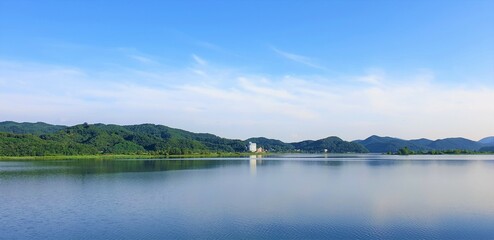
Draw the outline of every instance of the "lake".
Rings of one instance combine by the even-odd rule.
[[[196,159],[101,160],[28,161],[0,161],[0,239],[494,239],[494,155],[431,156],[341,155],[308,155],[297,154],[263,157]]]

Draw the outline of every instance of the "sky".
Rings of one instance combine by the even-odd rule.
[[[465,137],[475,140],[494,135],[494,0],[405,1],[378,0],[374,1],[278,1],[76,1],[41,1],[1,0],[0,5],[0,121],[43,122],[54,124],[73,125],[83,123],[131,124],[154,123],[196,132],[207,132],[223,137],[241,139],[257,136],[293,141],[338,136],[345,140],[364,139],[371,135],[392,136],[406,139],[427,138]]]

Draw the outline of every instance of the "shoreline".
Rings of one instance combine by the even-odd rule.
[[[110,160],[133,159],[169,159],[192,158],[209,158],[220,157],[218,158],[226,157],[248,157],[254,155],[259,156],[266,156],[274,154],[294,154],[290,152],[284,153],[279,152],[275,153],[268,152],[260,153],[254,153],[247,152],[243,153],[221,153],[199,154],[175,155],[144,154],[112,154],[90,155],[64,155],[42,156],[0,156],[0,161],[32,161],[37,160],[41,161],[62,160]],[[366,153],[369,154],[376,154],[388,156],[445,156],[450,155],[450,156],[473,155],[471,156],[480,155],[494,155],[493,151],[483,153],[469,153],[447,154],[409,154],[405,155],[397,154],[375,153]],[[351,155],[356,153],[347,153]],[[346,153],[338,153],[342,155]]]
[[[261,156],[269,155],[269,153],[255,153],[257,154],[249,153],[211,153],[209,154],[197,154],[175,155],[144,154],[108,154],[94,155],[64,155],[42,156],[0,156],[0,161],[34,160],[83,160],[87,159],[96,160],[105,160],[128,159],[151,159],[190,158],[199,158],[222,157],[244,157],[254,155],[263,155]]]

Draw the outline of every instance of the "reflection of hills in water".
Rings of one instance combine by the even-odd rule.
[[[457,166],[461,166],[471,164],[477,162],[474,160],[413,160],[358,160],[345,160],[332,159],[328,160],[317,160],[309,161],[299,160],[291,161],[307,165],[313,165],[334,167],[338,167],[348,165],[359,165],[364,164],[369,167],[390,167],[406,165],[440,165]],[[482,162],[494,164],[494,161],[487,160]]]
[[[278,156],[251,156],[248,158],[226,159],[171,159],[125,160],[75,160],[39,161],[0,162],[0,177],[10,176],[29,175],[70,174],[76,175],[139,172],[152,172],[185,170],[219,168],[217,167],[248,166],[253,174],[258,167],[277,166],[288,164],[316,165],[330,167],[341,167],[349,165],[364,165],[370,167],[393,167],[405,165],[439,165],[460,166],[470,164],[475,162],[477,156],[472,156],[473,160],[462,160],[458,159],[454,160],[443,159],[439,160],[427,159],[393,159],[386,156],[377,156],[362,155],[358,156],[348,155],[337,156],[333,155],[329,158],[314,155],[308,156],[295,155],[286,157]],[[481,161],[493,165],[494,161],[490,160]]]
[[[261,158],[240,158],[238,159],[169,159],[165,160],[161,159],[137,160],[68,160],[46,161],[30,161],[8,162],[0,162],[0,177],[5,176],[36,175],[65,174],[83,175],[90,174],[125,173],[130,172],[149,172],[172,171],[216,168],[230,166],[246,166],[255,167],[271,165],[281,165],[283,161],[276,160],[270,161],[266,161]]]
[[[4,175],[31,175],[54,174],[81,174],[79,175],[90,174],[121,173],[130,172],[146,172],[167,171],[182,170],[201,169],[214,168],[229,165],[233,165],[248,164],[248,161],[230,160],[192,160],[187,160],[78,160],[48,161],[36,161],[18,162],[14,165],[10,164],[10,166],[5,164],[0,165],[0,176]]]

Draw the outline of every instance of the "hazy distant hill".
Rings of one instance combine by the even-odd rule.
[[[358,143],[344,141],[337,137],[334,136],[314,141],[312,140],[308,140],[300,142],[291,143],[295,149],[298,149],[304,152],[321,152],[325,149],[331,153],[345,153],[349,152],[360,153],[365,153],[369,151],[365,147]]]
[[[396,138],[388,137],[382,137],[374,135],[364,140],[359,140],[353,141],[362,145],[371,152],[376,153],[396,152],[401,148],[407,147],[413,151],[426,150],[422,145],[424,143],[428,143],[427,139],[422,139],[414,141],[409,141]]]
[[[422,138],[420,139],[409,140],[409,142],[413,143],[414,145],[418,147],[422,146],[426,146],[432,143],[433,141],[433,140]]]
[[[448,150],[455,149],[470,150],[474,151],[478,150],[483,146],[479,143],[468,139],[462,138],[447,138],[445,139],[441,139],[431,142],[428,146],[433,149],[436,150]]]
[[[480,140],[478,142],[484,146],[482,147],[481,147],[479,151],[490,152],[494,152],[494,136],[490,136],[492,137],[487,137]]]
[[[478,151],[485,152],[494,152],[494,146],[488,146],[484,147],[480,148],[480,150]]]
[[[494,136],[490,136],[492,137],[487,137],[480,140],[478,142],[485,145],[493,145],[494,147]]]
[[[286,152],[293,151],[295,147],[291,144],[282,142],[282,141],[274,139],[270,139],[263,137],[257,137],[253,138],[250,138],[244,141],[247,143],[250,142],[254,142],[260,147],[268,151],[277,152]]]
[[[357,143],[348,142],[341,139],[337,137],[330,137],[318,140],[308,140],[299,142],[289,143],[285,143],[279,140],[273,139],[269,139],[262,137],[255,138],[250,138],[245,141],[246,143],[251,142],[255,142],[258,147],[262,147],[266,150],[274,152],[286,152],[295,151],[311,153],[322,153],[325,149],[331,153],[345,153],[349,152],[358,153],[364,153],[369,152],[363,146]]]
[[[67,127],[68,126],[54,125],[53,125],[41,122],[33,123],[29,123],[25,122],[23,123],[19,123],[11,121],[3,121],[5,122],[0,122],[0,132],[12,133],[19,134],[35,134],[37,135],[42,134],[53,133],[63,129]]]
[[[405,140],[396,138],[388,137],[382,137],[374,135],[364,140],[360,140],[354,141],[361,144],[365,147],[371,152],[379,153],[392,152],[396,152],[400,149],[406,147],[413,151],[445,150],[453,150],[457,149],[475,151],[480,150],[484,145],[478,142],[463,138],[450,138],[435,140],[435,141],[427,139]]]

